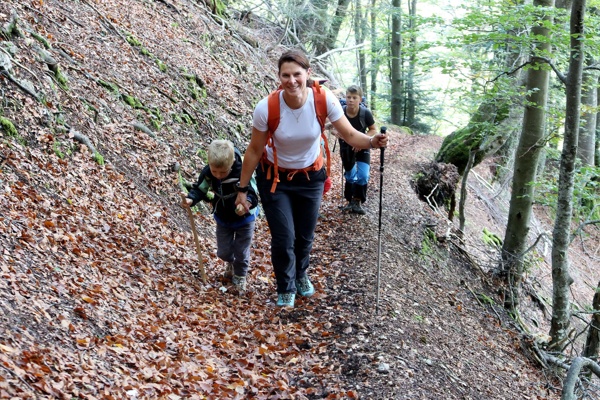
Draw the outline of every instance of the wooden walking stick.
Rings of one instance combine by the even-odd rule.
[[[205,285],[207,282],[207,278],[202,257],[200,245],[198,237],[191,207],[187,207],[183,207],[187,209],[187,211],[196,247],[196,251],[198,256],[200,271],[202,280]],[[182,199],[182,203],[186,201],[186,196],[182,193],[180,193]]]

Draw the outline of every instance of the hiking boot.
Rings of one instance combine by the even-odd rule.
[[[233,267],[232,263],[228,262],[227,262],[225,267],[225,271],[223,275],[223,277],[227,279],[231,279],[233,276]]]
[[[351,200],[346,206],[341,208],[342,211],[352,212],[355,202],[355,200]]]
[[[232,274],[232,281],[233,285],[237,288],[238,292],[242,293],[246,291],[246,283],[247,281],[246,276],[239,276],[234,274],[233,276]]]
[[[278,295],[277,306],[282,307],[288,307],[293,308],[294,306],[295,297],[295,293],[281,293],[279,294]]]
[[[364,209],[363,209],[359,200],[353,200],[354,203],[353,203],[351,211],[354,213],[362,215],[366,214],[365,213]]]
[[[309,279],[307,275],[305,275],[295,281],[296,287],[298,294],[304,297],[308,297],[312,296],[315,292],[314,286],[313,285]]]

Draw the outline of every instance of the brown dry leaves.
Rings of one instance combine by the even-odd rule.
[[[220,278],[223,267],[216,259],[212,237],[204,237],[210,286],[204,288],[195,273],[196,262],[191,236],[168,224],[165,216],[171,211],[159,204],[149,207],[150,201],[132,190],[130,182],[109,166],[102,167],[78,154],[63,162],[43,143],[24,148],[3,143],[0,148],[7,161],[3,167],[0,227],[2,250],[0,301],[2,312],[0,358],[3,368],[0,384],[0,397],[45,395],[60,397],[64,395],[103,398],[143,397],[276,398],[291,398],[299,393],[321,395],[327,389],[335,399],[346,396],[336,384],[335,363],[326,356],[337,335],[328,319],[336,310],[319,309],[327,298],[321,289],[314,299],[297,301],[298,310],[286,311],[274,307],[274,280],[269,261],[268,233],[262,221],[256,237],[249,293],[243,297],[236,296]],[[312,386],[330,379],[332,386]]]

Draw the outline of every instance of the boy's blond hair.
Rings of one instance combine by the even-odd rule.
[[[209,165],[218,168],[231,168],[234,162],[235,156],[234,146],[232,142],[228,140],[215,140],[210,143],[207,152],[208,161]]]

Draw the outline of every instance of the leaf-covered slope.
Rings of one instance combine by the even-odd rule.
[[[0,397],[17,397],[156,398],[174,394],[185,397],[203,394],[217,398],[288,392],[288,371],[320,373],[320,361],[297,353],[311,333],[297,324],[264,329],[265,311],[245,306],[253,297],[239,299],[215,288],[202,288],[193,273],[197,262],[184,212],[178,207],[179,171],[190,181],[203,165],[199,154],[212,137],[229,137],[242,147],[253,101],[269,89],[270,63],[232,31],[229,25],[212,18],[200,3],[188,1],[176,2],[118,1],[84,2],[3,1],[0,5],[0,19],[5,30],[0,46],[3,57],[1,82],[2,115],[8,129],[3,129],[0,144],[1,165],[0,228],[1,264],[0,307]],[[198,215],[210,282],[218,283],[210,217]],[[272,290],[264,253],[255,252],[255,273],[263,272],[262,284]],[[74,137],[84,137],[97,154]]]

